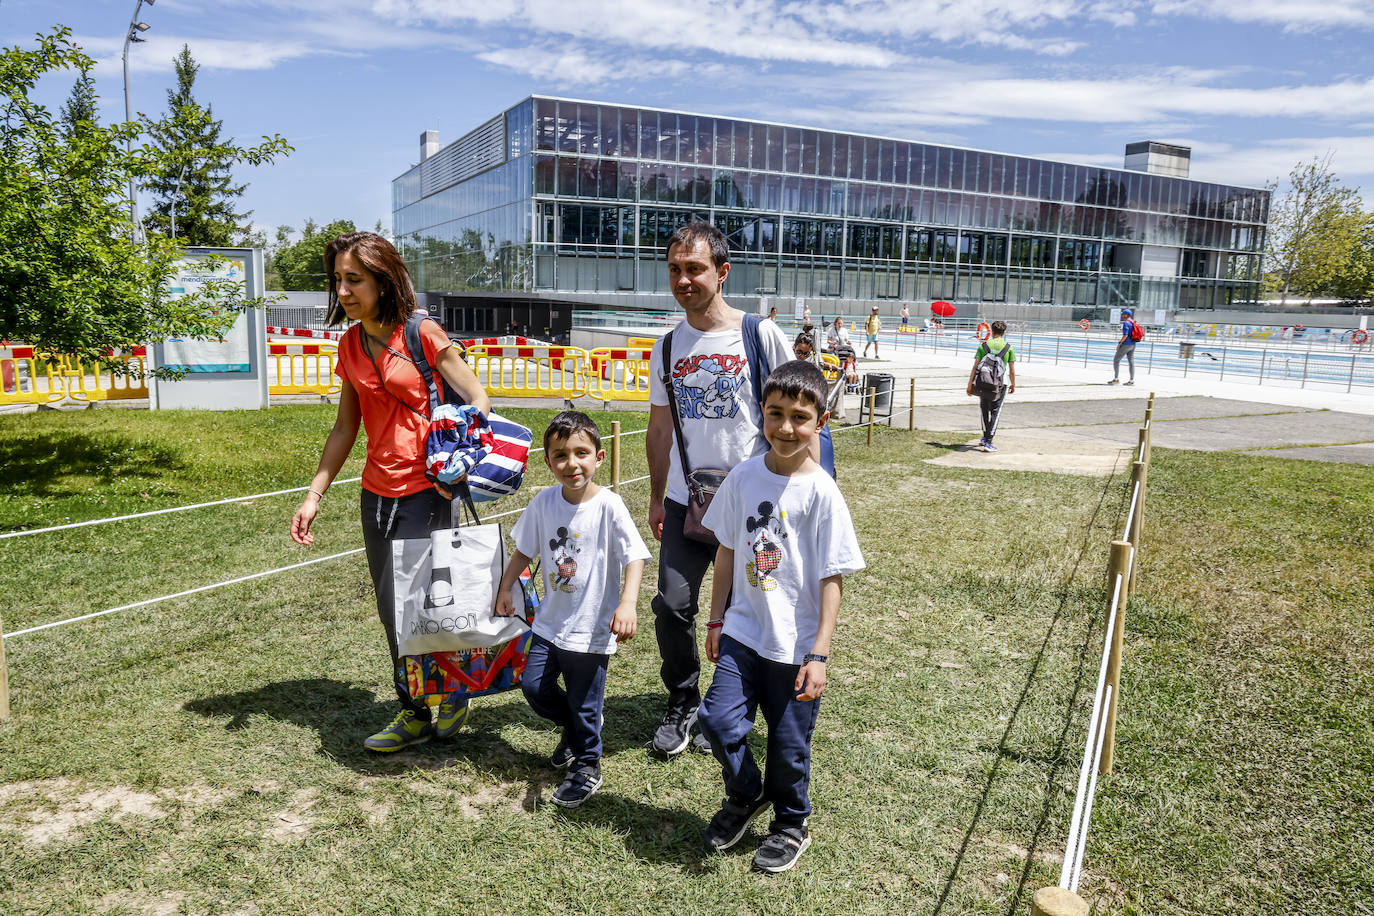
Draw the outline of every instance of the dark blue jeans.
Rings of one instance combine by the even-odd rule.
[[[394,685],[398,698],[403,706],[412,710],[422,719],[429,720],[431,716],[429,706],[411,697],[403,663],[398,656],[394,624],[394,595],[392,571],[392,540],[404,538],[427,538],[433,530],[451,527],[451,503],[432,488],[398,498],[383,497],[364,489],[361,498],[361,521],[366,555],[374,588],[379,617],[386,633],[392,664]]]
[[[608,655],[563,650],[537,634],[533,634],[526,666],[522,679],[522,688],[525,698],[536,713],[560,726],[568,746],[576,761],[575,766],[598,765],[602,753],[601,724]],[[561,673],[566,689],[557,682]]]
[[[727,795],[752,800],[762,795],[772,804],[774,815],[770,832],[782,827],[804,827],[811,812],[808,792],[810,775],[811,739],[819,709],[819,701],[798,701],[794,684],[799,667],[762,658],[755,651],[727,636],[721,639],[720,656],[712,683],[700,707],[698,724],[711,743],[713,753],[722,767]],[[762,775],[746,740],[753,728],[756,711],[761,708],[768,727],[766,772]]]

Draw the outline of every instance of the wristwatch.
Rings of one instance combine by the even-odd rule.
[[[826,663],[828,660],[828,656],[813,653],[804,654],[803,664],[814,662]]]

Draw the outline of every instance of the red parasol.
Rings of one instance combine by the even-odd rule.
[[[936,315],[942,317],[950,317],[955,313],[956,307],[948,301],[934,301],[931,306],[931,312]]]

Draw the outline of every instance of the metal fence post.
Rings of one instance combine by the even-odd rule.
[[[1227,351],[1227,347],[1224,344],[1219,376],[1219,381],[1224,379],[1224,375]]]
[[[1099,775],[1107,775],[1111,773],[1114,756],[1114,740],[1119,692],[1124,625],[1127,595],[1126,588],[1132,562],[1132,547],[1128,541],[1112,541],[1108,573],[1108,588],[1116,591],[1119,576],[1120,586],[1116,592],[1117,610],[1115,626],[1112,632],[1106,635],[1110,642],[1110,649],[1106,681],[1111,688],[1111,700],[1106,712],[1106,719],[1103,729],[1103,744],[1099,766]]]
[[[0,621],[0,721],[9,719],[10,715],[9,690],[4,645],[3,625]]]
[[[618,492],[621,467],[621,424],[619,420],[612,420],[611,425],[611,488],[613,492]]]
[[[1054,362],[1057,367],[1059,361],[1059,357],[1061,338],[1060,334],[1056,334],[1055,339],[1056,342]]]
[[[873,434],[875,423],[875,414],[874,416],[875,404],[876,388],[871,387],[868,389],[867,408],[868,418],[867,441],[868,446],[873,445]]]
[[[1352,353],[1351,364],[1347,387],[1347,394],[1351,391],[1353,384],[1353,378],[1356,366],[1357,354]]]
[[[1085,341],[1084,360],[1083,364],[1085,368],[1088,366],[1089,348],[1089,339],[1085,331],[1084,343]]]
[[[916,384],[914,376],[910,381],[910,399],[909,422],[909,431],[914,431],[915,400]]]

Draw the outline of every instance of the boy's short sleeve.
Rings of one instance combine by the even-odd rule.
[[[638,560],[649,560],[651,554],[623,501],[617,498],[613,510],[613,533],[615,548],[622,566]]]
[[[979,346],[975,353],[974,360],[976,361],[980,360],[990,352],[990,349],[987,342],[983,341]]]
[[[727,475],[707,509],[702,521],[703,525],[715,534],[720,544],[728,549],[734,549],[732,528],[737,517],[735,505],[737,486],[739,465]]]
[[[824,490],[825,509],[823,515],[827,522],[822,528],[819,556],[822,560],[819,579],[837,575],[848,575],[863,569],[866,565],[855,532],[851,516],[841,493],[831,480],[826,480],[831,485]]]
[[[517,550],[522,554],[533,559],[541,555],[539,540],[539,516],[544,503],[542,491],[534,497],[515,523],[511,535]]]

